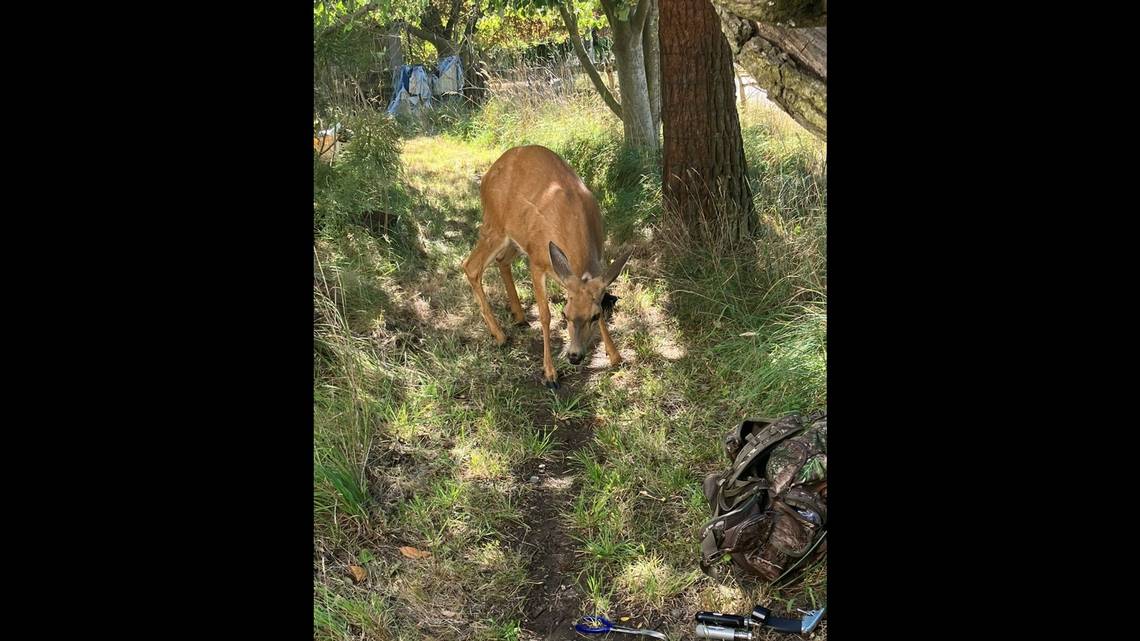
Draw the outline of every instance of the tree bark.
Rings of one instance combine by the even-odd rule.
[[[458,54],[458,46],[449,40],[438,34],[410,23],[406,26],[410,34],[411,34],[434,45],[441,57],[446,57]]]
[[[714,4],[736,15],[761,23],[801,28],[826,26],[826,0],[715,0]]]
[[[488,77],[485,66],[474,46],[474,34],[478,22],[483,16],[483,9],[481,3],[475,2],[473,11],[470,15],[464,29],[463,50],[461,57],[466,77],[465,81],[468,87],[467,97],[476,105],[481,104],[488,97]]]
[[[452,0],[452,4],[448,22],[444,27],[443,35],[449,40],[452,40],[455,32],[455,28],[458,23],[460,11],[462,7],[462,0]]]
[[[736,77],[738,88],[738,100],[740,101],[740,105],[743,107],[745,106],[747,101],[746,96],[746,91],[742,76],[737,72]]]
[[[721,26],[731,45],[737,60],[767,92],[769,99],[778,105],[803,127],[826,142],[826,27],[810,28],[793,28],[761,24],[718,8]]]
[[[643,45],[645,56],[647,87],[652,117],[652,125],[655,138],[661,130],[661,88],[660,65],[659,26],[659,0],[649,0],[648,7],[649,12],[643,35]]]
[[[389,26],[385,34],[384,39],[388,59],[389,79],[391,83],[392,94],[389,101],[398,93],[398,84],[401,70],[404,63],[401,35],[405,25],[401,22],[395,22]]]
[[[653,121],[647,85],[643,39],[643,32],[648,14],[649,0],[639,0],[636,9],[630,11],[626,20],[620,19],[616,11],[621,0],[600,0],[611,26],[614,42],[613,52],[617,68],[623,117],[624,141],[626,146],[638,150],[654,152],[658,149],[658,140],[653,128]]]
[[[734,93],[734,72],[731,48],[721,32],[720,20],[709,0],[661,0],[662,115],[664,128],[663,183],[665,206],[705,239],[735,241],[748,236],[754,227],[751,189],[747,180],[742,140]]]
[[[622,107],[606,87],[585,48],[579,35],[577,21],[572,11],[567,9],[560,1],[557,6],[565,24],[575,52],[584,70],[607,105],[619,119],[623,118]]]

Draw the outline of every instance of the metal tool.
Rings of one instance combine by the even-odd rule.
[[[795,619],[770,616],[770,609],[757,605],[749,616],[723,614],[716,612],[698,612],[695,617],[698,624],[695,631],[696,637],[729,641],[738,640],[749,640],[753,638],[752,628],[769,627],[780,632],[796,634],[805,634],[814,630],[826,610],[826,605],[817,610],[801,611],[805,616],[801,619]]]
[[[727,641],[751,641],[753,638],[753,633],[749,630],[702,624],[697,624],[695,631],[695,636],[699,638],[712,639]]]
[[[588,634],[602,634],[614,632],[649,636],[660,639],[665,640],[668,639],[663,633],[651,630],[632,628],[617,626],[602,616],[584,616],[575,626],[575,630],[581,633]]]

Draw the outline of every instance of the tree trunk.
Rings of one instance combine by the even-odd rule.
[[[622,109],[625,145],[631,148],[654,153],[658,148],[658,140],[653,128],[653,120],[647,84],[643,36],[650,0],[640,0],[636,10],[630,11],[626,20],[619,19],[616,11],[619,0],[600,0],[611,26],[614,43],[613,52],[616,64]]]
[[[663,183],[666,208],[680,217],[689,228],[708,241],[721,240],[736,241],[748,236],[754,228],[751,191],[746,175],[742,140],[734,93],[734,72],[731,48],[721,32],[720,20],[709,0],[661,0],[662,117],[664,126]]]
[[[736,15],[761,23],[793,27],[819,27],[826,26],[826,0],[715,0],[714,4]]]
[[[404,26],[403,22],[393,22],[385,33],[384,39],[388,62],[388,76],[392,93],[388,98],[389,102],[398,92],[398,86],[401,70],[404,64],[404,59],[401,36]]]
[[[653,151],[657,150],[657,136],[653,129],[653,121],[648,92],[644,55],[640,34],[633,37],[628,28],[619,28],[615,30],[615,40],[626,39],[624,44],[615,44],[614,51],[622,106],[625,141],[627,145],[633,148]],[[626,37],[619,36],[618,31],[626,30]]]
[[[486,68],[474,47],[474,33],[478,22],[483,16],[482,4],[476,3],[473,12],[469,18],[464,30],[463,51],[461,57],[466,84],[465,95],[472,102],[477,105],[483,103],[488,96],[488,76]]]
[[[408,23],[406,28],[410,34],[416,37],[431,43],[436,49],[440,58],[458,54],[458,48],[457,44],[430,30],[422,28],[414,24]]]
[[[722,29],[732,46],[736,59],[768,93],[768,98],[778,105],[803,127],[826,142],[826,27],[806,28],[793,28],[758,22],[723,9],[728,2],[724,0],[716,0]],[[736,0],[732,6],[740,5],[745,0]]]
[[[660,66],[659,25],[659,0],[649,0],[647,7],[650,12],[647,18],[643,36],[643,45],[645,56],[647,87],[652,117],[652,125],[655,138],[661,130],[661,89]]]

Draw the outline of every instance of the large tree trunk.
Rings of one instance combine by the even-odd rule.
[[[720,29],[720,21],[709,0],[661,0],[660,40],[662,67],[662,114],[664,129],[663,184],[666,207],[706,240],[738,240],[748,236],[753,228],[752,196],[746,175],[742,140],[734,93],[734,70],[731,50]]]
[[[611,26],[614,41],[613,52],[617,69],[620,98],[622,109],[625,145],[631,148],[651,152],[658,150],[658,137],[653,128],[653,119],[647,83],[643,36],[650,0],[640,0],[635,10],[629,11],[628,19],[623,20],[618,17],[617,9],[622,0],[600,0]]]
[[[780,26],[801,27],[811,27],[826,26],[826,0],[713,0],[715,4],[732,13],[758,22]]]
[[[797,28],[757,22],[748,17],[735,14],[725,8],[730,5],[737,9],[748,0],[715,0],[722,28],[732,46],[736,59],[768,93],[768,97],[811,133],[826,141],[826,27],[798,28],[804,22],[826,22],[826,3],[822,4],[823,13],[813,19],[788,19],[787,25],[796,24]],[[751,15],[767,15],[754,8]]]
[[[651,110],[654,135],[656,136],[661,129],[661,88],[660,65],[659,26],[659,0],[649,0],[649,13],[643,35],[643,46],[646,60],[645,64],[646,68],[647,87]]]

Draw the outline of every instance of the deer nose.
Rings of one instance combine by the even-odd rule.
[[[580,363],[582,359],[582,354],[572,352],[568,354],[568,358],[571,363],[576,365]]]

